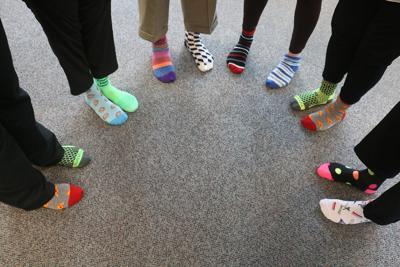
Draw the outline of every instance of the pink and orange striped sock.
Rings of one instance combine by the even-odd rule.
[[[175,68],[172,62],[170,54],[167,40],[166,36],[165,36],[154,43],[153,44],[152,67],[154,76],[159,80],[164,83],[170,83],[175,81],[176,77]]]

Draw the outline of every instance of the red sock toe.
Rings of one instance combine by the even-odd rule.
[[[310,117],[311,116],[308,116],[306,117],[301,120],[302,126],[311,131],[316,131],[317,128],[315,124]]]
[[[244,68],[236,65],[237,64],[230,63],[229,62],[228,67],[232,73],[237,74],[241,74],[244,70]]]
[[[74,205],[82,199],[84,193],[83,189],[77,186],[71,184],[70,187],[70,194],[68,202],[68,206],[70,207]]]

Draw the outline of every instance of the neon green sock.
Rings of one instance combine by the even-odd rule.
[[[326,104],[330,102],[334,99],[337,84],[333,83],[323,80],[320,87],[317,90],[307,91],[295,96],[293,100],[290,105],[294,110],[298,111],[302,111],[307,110],[313,107]]]
[[[139,104],[135,96],[123,91],[118,89],[112,85],[108,78],[109,77],[105,77],[100,79],[95,79],[97,85],[101,91],[104,95],[105,96],[115,104],[119,106],[122,109],[127,112],[133,112],[137,110]]]

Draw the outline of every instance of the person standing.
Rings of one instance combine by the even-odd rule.
[[[44,167],[56,165],[73,168],[85,167],[90,161],[84,150],[73,146],[61,146],[53,133],[35,120],[34,113],[29,95],[20,87],[17,75],[15,71],[6,35],[0,18],[0,72],[2,76],[2,87],[0,94],[0,201],[11,206],[27,210],[32,210],[44,207],[58,210],[70,207],[79,202],[83,196],[83,189],[72,184],[66,183],[55,184],[47,180],[41,172],[31,165]]]
[[[296,9],[294,19],[294,26],[291,41],[288,52],[268,76],[266,82],[266,86],[273,89],[281,88],[287,86],[292,80],[300,66],[301,60],[301,53],[304,49],[308,41],[317,24],[319,17],[321,8],[322,0],[297,0]],[[269,0],[244,0],[244,11],[242,28],[242,32],[239,41],[227,57],[227,65],[231,72],[236,74],[240,74],[244,71],[247,60],[259,20]]]
[[[176,81],[176,73],[175,68],[172,62],[166,35],[168,31],[169,10],[170,0],[139,0],[140,19],[139,36],[145,40],[151,42],[153,47],[152,58],[152,63],[153,75],[160,81],[164,83],[170,83]],[[216,6],[217,0],[181,0],[185,26],[185,39],[184,44],[192,56],[199,70],[203,72],[209,71],[213,68],[214,58],[202,41],[200,34],[211,34],[217,25]]]
[[[386,179],[395,178],[400,172],[400,157],[399,153],[400,149],[400,102],[398,102],[385,118],[357,145],[354,150],[360,160],[364,163],[367,168],[360,170],[353,169],[339,163],[326,163],[321,165],[317,170],[319,176],[330,181],[335,181],[345,183],[354,187],[368,194],[374,194]],[[376,199],[371,201],[346,201],[334,199],[321,199],[320,206],[325,217],[334,222],[345,224],[355,224],[369,222],[373,222],[380,225],[386,225],[400,221],[400,182]]]
[[[85,101],[103,121],[111,125],[120,125],[126,122],[128,115],[124,112],[134,112],[138,107],[138,102],[135,96],[118,89],[111,84],[108,76],[117,70],[118,66],[115,50],[113,35],[111,15],[111,0],[55,0],[51,1],[33,0],[23,0],[33,13],[41,25],[49,41],[51,47],[58,59],[67,77],[72,95],[79,95],[84,94]]]
[[[322,84],[317,90],[305,92],[294,97],[291,106],[295,111],[306,110],[316,106],[327,104],[332,101],[329,105],[303,118],[301,122],[304,127],[312,131],[322,131],[328,129],[344,120],[349,107],[355,104],[371,89],[380,81],[386,70],[400,54],[400,27],[398,27],[398,19],[400,15],[400,0],[393,1],[383,0],[372,0],[367,2],[360,0],[349,1],[340,0],[336,8],[332,21],[332,34],[328,46]],[[344,84],[338,97],[334,101],[336,88],[347,73]]]

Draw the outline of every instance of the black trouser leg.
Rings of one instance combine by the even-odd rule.
[[[80,20],[82,27],[82,39],[86,55],[90,68],[91,72],[95,78],[102,78],[107,76],[117,70],[118,66],[113,35],[111,11],[111,0],[80,0],[79,8]]]
[[[294,26],[289,51],[296,54],[301,53],[305,47],[309,39],[317,24],[319,17],[321,9],[322,0],[297,0],[297,2],[294,20]]]
[[[368,27],[356,53],[356,56],[351,66],[340,94],[341,99],[348,104],[354,104],[380,81],[386,69],[394,60],[400,56],[400,28],[398,24],[400,16],[400,4],[389,2],[384,2],[371,22]]]
[[[118,68],[117,63],[112,32],[110,0],[55,0],[51,1],[35,0],[24,0],[42,26],[46,34],[53,51],[57,57],[67,77],[73,95],[77,95],[81,94],[89,89],[93,83],[93,77],[104,77],[114,72]]]
[[[394,223],[400,221],[400,183],[396,184],[396,185],[385,192],[379,197],[367,205],[364,209],[364,216],[373,222],[380,225],[386,225]]]
[[[64,153],[54,134],[38,123],[36,122],[29,95],[23,90],[19,86],[18,78],[15,72],[7,40],[1,21],[0,22],[0,72],[2,76],[2,87],[0,91],[0,122],[7,131],[15,140],[28,159],[35,165],[44,166],[52,165],[60,161]]]
[[[390,112],[355,148],[355,151],[360,160],[379,177],[386,178],[394,178],[400,171],[400,106],[399,102]]]
[[[252,30],[257,27],[260,18],[266,5],[268,2],[268,0],[245,0],[244,3],[244,9],[243,26],[242,26],[244,30],[248,30],[248,31]]]
[[[36,169],[32,167],[31,163],[17,144],[12,136],[10,136],[3,126],[0,123],[0,197],[0,201],[9,205],[27,210],[33,210],[41,207],[53,197],[54,193],[54,185],[46,180],[42,173]]]
[[[400,101],[381,122],[355,147],[356,154],[365,165],[374,172],[377,177],[386,178],[392,178],[400,173],[400,138]],[[376,223],[382,225],[390,224],[400,220],[400,183],[399,183],[384,193],[378,198],[367,205],[364,209],[364,214],[367,218]]]
[[[344,77],[349,70],[352,63],[355,57],[355,54],[364,35],[365,30],[368,26],[370,21],[376,13],[383,0],[371,0],[367,1],[361,0],[354,0],[350,1],[346,0],[339,0],[332,19],[332,34],[328,46],[326,56],[325,65],[323,73],[323,78],[328,81],[334,83],[339,83]]]
[[[0,91],[0,201],[16,207],[28,210],[39,208],[49,200],[54,194],[54,188],[52,184],[48,182],[40,172],[32,167],[32,163],[43,166],[52,164],[58,162],[63,157],[63,151],[56,138],[53,134],[42,126],[36,123],[29,97],[19,86],[18,78],[15,72],[6,36],[0,19],[0,72],[2,75],[2,88]]]

